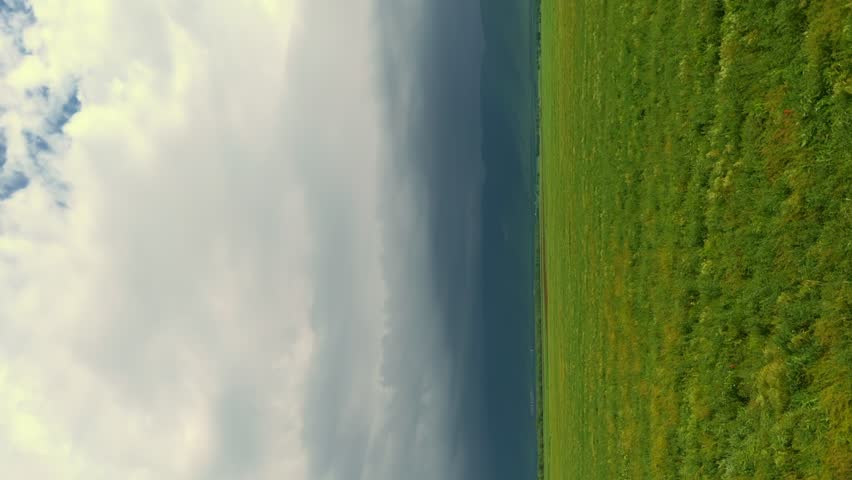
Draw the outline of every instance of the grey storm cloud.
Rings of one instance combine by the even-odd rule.
[[[479,78],[482,44],[477,2],[386,2],[376,5],[374,22],[380,33],[376,47],[383,113],[389,138],[382,151],[387,163],[381,174],[379,215],[383,230],[383,273],[388,289],[384,312],[387,317],[381,356],[381,380],[392,398],[369,429],[357,424],[336,423],[323,416],[323,427],[338,434],[322,438],[322,444],[311,451],[324,453],[316,463],[334,478],[344,478],[358,471],[366,473],[360,478],[461,478],[474,452],[465,452],[467,429],[475,428],[476,415],[468,410],[476,378],[469,378],[476,359],[470,335],[464,328],[467,318],[477,314],[479,188],[482,181],[479,121]],[[350,397],[327,396],[320,390],[317,403],[309,403],[317,412],[349,410]]]
[[[479,206],[483,172],[480,157],[479,80],[482,45],[478,2],[379,2],[372,5],[371,20],[359,28],[352,18],[362,5],[323,1],[304,6],[305,29],[294,37],[296,53],[288,60],[301,117],[287,136],[301,155],[320,160],[305,165],[309,201],[323,205],[312,221],[318,242],[313,264],[318,286],[311,318],[318,334],[305,409],[305,441],[310,453],[312,478],[415,479],[464,478],[468,455],[465,436],[477,416],[467,409],[476,379],[468,375],[476,358],[465,320],[477,313]],[[349,206],[375,191],[377,221],[381,232],[381,272],[386,289],[379,299],[364,291],[369,268],[359,246],[364,224],[347,213]],[[362,119],[365,108],[381,114],[381,140],[372,150],[379,160],[376,172],[364,172],[358,158],[376,135]],[[379,85],[376,104],[359,92],[364,81]],[[362,77],[364,65],[371,66],[368,79]]]

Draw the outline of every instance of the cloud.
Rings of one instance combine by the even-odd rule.
[[[448,1],[433,9],[425,1],[327,0],[292,2],[285,0],[128,2],[92,0],[70,7],[63,0],[36,0],[2,11],[0,110],[6,172],[19,172],[29,183],[13,192],[0,182],[0,462],[15,478],[249,479],[284,478],[325,480],[462,478],[475,451],[464,431],[475,422],[472,369],[476,353],[464,319],[476,314],[479,194],[483,174],[479,158],[478,58],[481,32],[461,33],[479,18],[474,3],[466,4],[455,20]],[[447,38],[436,42],[424,32],[441,23]]]
[[[315,319],[334,328],[320,328],[312,378],[325,373],[310,384],[305,414],[312,478],[417,479],[478,478],[482,463],[477,443],[481,425],[477,339],[472,329],[479,312],[479,208],[484,174],[480,151],[479,75],[482,47],[478,3],[440,1],[374,2],[369,28],[373,33],[367,58],[352,53],[350,62],[331,61],[341,46],[336,32],[351,32],[352,10],[329,15],[329,2],[315,2],[304,11],[305,19],[323,18],[322,26],[304,37],[294,36],[293,45],[304,45],[290,60],[295,91],[319,91],[321,95],[301,98],[319,114],[323,124],[305,123],[303,134],[326,127],[329,132],[362,132],[362,139],[374,138],[355,118],[365,97],[357,94],[361,77],[351,73],[372,64],[369,74],[380,87],[381,132],[375,154],[379,159],[377,171],[364,176],[362,169],[343,169],[339,182],[328,182],[325,191],[309,200],[335,206],[319,210],[333,213],[363,195],[373,198],[380,223],[380,274],[370,273],[362,258],[334,250],[348,246],[338,238],[357,239],[358,227],[337,215],[313,216],[320,250],[332,252],[313,267],[318,276],[325,276]],[[385,279],[385,292],[363,291],[375,274]],[[319,158],[348,157],[346,144]],[[332,88],[332,78],[350,79],[346,89]],[[351,272],[362,272],[363,281],[350,282]],[[370,312],[377,310],[382,319],[370,320]],[[323,145],[337,145],[332,135]],[[352,52],[365,50],[355,41]]]
[[[312,253],[311,209],[299,171],[301,158],[289,157],[282,136],[288,41],[295,11],[287,2],[248,2],[237,9],[232,2],[180,2],[83,2],[73,8],[61,1],[33,1],[31,11],[20,6],[4,10],[0,125],[5,133],[4,179],[9,171],[30,181],[4,180],[0,208],[0,397],[0,460],[6,473],[17,478],[145,478],[172,479],[307,478],[307,454],[302,444],[302,410],[315,336],[310,321],[315,281],[306,260]]]
[[[29,183],[29,179],[20,172],[15,171],[8,175],[0,175],[0,201],[7,199],[13,195],[14,193],[27,187]]]
[[[387,192],[387,201],[381,202],[388,243],[417,255],[396,255],[385,267],[389,283],[400,286],[391,294],[388,309],[397,321],[391,324],[383,365],[388,384],[394,385],[397,397],[390,444],[397,445],[389,477],[425,478],[491,478],[482,474],[482,415],[488,404],[481,391],[481,332],[480,243],[482,188],[485,174],[481,151],[480,80],[483,45],[479,2],[442,0],[399,2],[384,0],[378,3],[376,23],[380,36],[378,47],[383,59],[379,77],[387,96],[383,105],[387,126],[392,135],[387,147],[395,159],[385,173],[385,183],[397,186]],[[411,271],[426,272],[415,283],[407,280]]]

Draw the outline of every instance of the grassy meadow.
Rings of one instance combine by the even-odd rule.
[[[540,421],[540,477],[547,479],[845,479],[852,478],[852,4],[847,0],[715,1],[671,0],[602,1],[542,0],[540,69],[539,312],[540,391],[543,404]]]

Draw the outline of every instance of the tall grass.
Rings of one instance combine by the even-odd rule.
[[[541,322],[543,412],[541,477],[547,478],[852,478],[852,4],[842,1],[693,1],[577,2],[542,0],[540,76],[541,128],[540,200],[542,277],[548,291]]]

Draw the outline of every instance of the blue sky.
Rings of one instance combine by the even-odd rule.
[[[478,62],[482,47],[476,1],[454,10],[451,2],[355,0],[264,0],[234,1],[0,0],[0,130],[0,465],[10,478],[45,479],[442,479],[463,478],[468,459],[476,455],[459,435],[459,396],[465,381],[448,323],[472,307],[477,271],[479,187],[484,176],[478,157]],[[448,166],[424,164],[431,129],[440,128],[442,115],[459,112],[453,154],[469,159],[468,168],[444,186]],[[431,70],[427,61],[442,55],[446,78]],[[443,241],[463,248],[438,262]],[[464,43],[464,49],[432,40],[429,32]],[[445,223],[453,235],[437,235]],[[454,294],[445,290],[451,272]],[[440,101],[456,105],[443,112]]]

